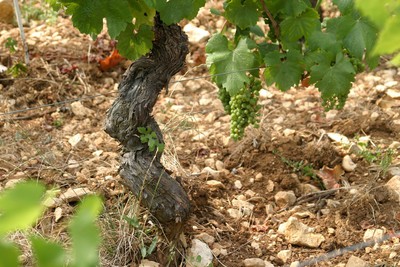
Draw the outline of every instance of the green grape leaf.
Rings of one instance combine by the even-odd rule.
[[[101,241],[99,230],[95,223],[96,218],[100,213],[102,209],[102,200],[97,196],[92,195],[88,196],[79,204],[78,209],[74,217],[70,222],[69,229],[72,241],[72,248],[73,262],[72,266],[77,267],[94,267],[99,266],[98,249]]]
[[[227,2],[224,15],[227,19],[227,20],[243,29],[256,25],[259,18],[258,6],[257,3],[252,0],[244,0],[246,1],[238,0],[231,0]]]
[[[331,52],[335,55],[341,51],[342,49],[342,42],[339,40],[337,40],[335,34],[327,32],[315,31],[310,37],[308,41],[308,45],[311,50],[316,50],[320,49]]]
[[[57,243],[48,241],[41,237],[35,236],[30,237],[31,242],[33,251],[38,267],[65,267],[66,254],[62,246]]]
[[[282,11],[283,12],[288,15],[291,16],[295,17],[299,15],[305,11],[310,5],[308,4],[303,0],[287,0],[283,1],[280,2],[283,2]]]
[[[400,1],[386,0],[382,0],[378,1],[374,0],[355,0],[356,7],[360,10],[362,14],[366,16],[376,25],[381,29],[383,28],[385,24],[387,19],[389,19],[394,11],[399,10],[400,5]]]
[[[394,65],[399,66],[400,66],[400,53],[398,53],[391,61]]]
[[[43,203],[46,191],[44,186],[34,181],[18,183],[14,188],[1,192],[0,197],[0,236],[1,236],[11,231],[18,230],[25,230],[32,226],[45,210]]]
[[[342,39],[345,48],[347,48],[351,55],[361,60],[363,57],[365,50],[368,56],[375,43],[377,36],[377,30],[369,21],[364,18],[355,19],[352,15],[347,15],[345,16],[329,20],[327,24],[327,32],[336,34],[338,40]]]
[[[277,51],[272,52],[267,54],[264,59],[266,66],[264,74],[266,81],[268,85],[275,83],[280,90],[285,91],[291,87],[298,84],[304,71],[303,66],[303,57],[299,51],[294,50],[286,53],[287,54],[282,54]]]
[[[136,0],[128,0],[129,4],[129,10],[135,19],[135,27],[138,28],[143,24],[153,26],[154,22],[154,17],[156,13],[155,9],[147,5],[145,2]]]
[[[119,51],[123,56],[133,60],[139,58],[139,57],[148,53],[152,47],[152,42],[154,34],[152,30],[151,26],[144,24],[141,25],[138,30],[135,30],[133,24],[128,24],[125,30],[116,38],[118,41],[117,47]]]
[[[352,0],[333,0],[332,2],[338,7],[340,12],[341,12],[341,15],[345,15],[350,13],[354,11],[354,1]]]
[[[390,54],[396,52],[400,50],[400,34],[398,34],[400,27],[400,16],[390,16],[392,17],[388,18],[385,25],[381,31],[376,45],[374,50],[373,53],[375,55]]]
[[[132,15],[127,7],[128,3],[127,0],[110,1],[104,0],[104,8],[106,9],[106,13],[104,17],[106,18],[108,31],[111,39],[115,39],[127,26],[127,25],[132,23]],[[84,2],[90,2],[89,0]]]
[[[336,54],[333,53],[329,51],[321,50],[317,50],[313,51],[308,51],[304,56],[305,65],[306,65],[305,69],[309,72],[311,71],[311,67],[315,66],[317,64],[323,64],[320,62],[322,62],[328,65],[335,61]]]
[[[160,14],[161,20],[167,25],[179,22],[180,21],[185,18],[189,20],[193,19],[197,14],[200,8],[205,5],[205,0],[150,0],[151,6],[148,2],[148,5],[155,8]]]
[[[340,52],[336,57],[336,61],[333,66],[330,61],[326,60],[322,60],[318,65],[311,67],[310,80],[311,83],[315,83],[317,87],[321,93],[321,96],[324,102],[324,106],[328,109],[337,108],[342,108],[346,100],[353,82],[355,74],[355,70],[348,58],[344,57]]]
[[[255,67],[255,58],[254,54],[251,50],[255,45],[254,41],[246,37],[240,39],[236,47],[232,48],[226,37],[221,34],[215,34],[209,41],[206,47],[207,59],[206,61],[211,74],[225,74],[213,76],[213,80],[219,85],[227,90],[231,96],[236,95],[245,83],[249,83],[249,79],[246,74],[246,70]]]
[[[67,8],[66,10],[67,14],[71,14],[73,24],[83,33],[91,34],[92,36],[100,33],[103,28],[103,18],[106,18],[109,29],[110,38],[114,38],[126,28],[127,24],[132,22],[132,16],[129,11],[128,6],[128,2],[125,0],[114,1],[102,0],[92,0],[88,1],[84,0],[60,0]]]
[[[0,239],[0,267],[19,267],[20,265],[18,257],[22,254],[21,253],[17,246],[15,244],[8,242],[4,239]]]
[[[316,30],[320,29],[320,23],[318,14],[315,10],[311,8],[307,8],[304,12],[297,16],[290,16],[283,20],[280,25],[281,29],[282,38],[284,38],[290,41],[295,41],[299,39],[304,36],[306,39]]]

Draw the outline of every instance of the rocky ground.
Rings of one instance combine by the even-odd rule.
[[[0,188],[7,188],[23,179],[37,179],[59,190],[59,195],[33,231],[65,243],[69,240],[66,231],[67,220],[73,213],[76,200],[90,192],[96,192],[104,197],[104,211],[99,221],[104,241],[101,250],[102,266],[153,266],[171,256],[178,266],[194,259],[199,266],[248,266],[305,266],[315,263],[319,266],[400,266],[400,260],[400,142],[400,69],[388,65],[384,58],[379,69],[358,75],[344,110],[324,112],[318,92],[314,87],[295,88],[283,93],[271,87],[262,90],[260,99],[262,107],[261,125],[259,129],[248,129],[244,139],[236,143],[229,138],[229,119],[217,97],[217,89],[210,81],[205,64],[204,46],[208,36],[199,38],[199,32],[190,37],[201,39],[192,42],[186,70],[175,77],[167,94],[162,92],[153,114],[161,126],[167,144],[163,159],[164,165],[180,178],[191,199],[193,212],[179,243],[167,242],[147,212],[141,209],[129,191],[123,186],[117,173],[119,162],[119,145],[102,130],[105,114],[116,96],[118,83],[129,62],[125,60],[107,72],[99,69],[98,60],[110,54],[114,46],[105,35],[94,42],[74,29],[69,19],[51,14],[42,15],[48,19],[26,18],[25,27],[31,60],[27,71],[14,78],[4,72],[0,73]],[[0,23],[0,58],[2,66],[10,68],[23,58],[18,28],[11,24]],[[203,10],[192,26],[213,33],[222,21],[211,21],[208,10]],[[21,232],[11,236],[25,251],[25,267],[31,264],[29,243]],[[157,251],[141,260],[140,248],[150,245],[155,236],[157,243]],[[10,36],[19,42],[17,52],[11,52],[4,46]],[[126,218],[138,218],[139,226],[133,227]]]

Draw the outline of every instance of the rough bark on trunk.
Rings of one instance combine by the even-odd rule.
[[[156,134],[159,142],[163,142],[163,136],[157,123],[151,114],[154,105],[161,90],[167,87],[171,77],[182,69],[188,52],[187,37],[178,25],[165,25],[156,14],[155,18],[153,47],[150,53],[134,62],[125,73],[119,86],[119,94],[107,114],[105,130],[110,136],[118,140],[123,147],[121,165],[119,173],[128,187],[149,210],[165,228],[169,236],[173,236],[181,231],[182,224],[188,219],[190,211],[190,203],[186,193],[179,183],[170,176],[160,162],[161,153],[155,151],[151,152],[147,143],[141,143],[138,127],[150,127]]]

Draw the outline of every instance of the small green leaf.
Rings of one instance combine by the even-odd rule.
[[[263,37],[264,37],[265,34],[264,33],[261,28],[257,25],[253,25],[255,26],[252,26],[249,28],[250,32],[258,36]]]
[[[141,253],[141,255],[143,259],[146,258],[147,254],[147,247],[146,249],[145,245],[142,245],[140,249]]]
[[[158,151],[159,153],[163,152],[165,148],[165,144],[161,143],[160,142],[157,146]]]
[[[227,19],[229,21],[243,29],[256,25],[259,18],[258,6],[257,3],[252,0],[231,0],[227,2],[225,7],[225,11],[224,15]]]
[[[156,139],[150,138],[148,141],[149,151],[152,152],[155,150],[156,143]]]
[[[286,91],[291,87],[298,84],[301,78],[301,76],[304,70],[303,67],[303,58],[299,51],[294,50],[284,54],[282,54],[276,51],[269,53],[265,56],[264,61],[267,67],[266,68],[264,74],[268,85],[275,83],[280,90]]]
[[[15,187],[1,192],[0,199],[0,236],[1,236],[11,231],[20,230],[24,230],[32,226],[45,210],[43,203],[46,191],[43,185],[34,181],[18,183]]]
[[[14,244],[6,241],[2,239],[0,239],[0,267],[18,267],[20,266],[18,258],[21,253],[17,246]]]
[[[69,230],[72,240],[72,250],[73,260],[72,267],[94,267],[99,266],[99,257],[98,251],[101,240],[99,230],[95,223],[96,220],[102,209],[102,200],[97,196],[91,195],[88,196],[79,204],[78,209],[74,217],[71,221],[69,226]]]
[[[149,247],[147,252],[149,256],[150,255],[151,255],[156,247],[158,240],[157,236],[155,236],[154,238],[153,236],[152,242]]]
[[[138,228],[140,226],[139,221],[136,217],[133,217],[131,218],[124,215],[123,217],[129,224],[135,228]]]
[[[148,133],[147,128],[145,127],[139,127],[137,128],[139,133],[144,134]]]
[[[207,58],[207,65],[209,66],[211,74],[225,74],[223,75],[217,75],[213,77],[214,81],[219,85],[226,89],[232,96],[237,94],[244,84],[245,83],[250,83],[246,73],[248,69],[255,67],[255,58],[254,54],[250,49],[255,46],[254,42],[248,38],[241,38],[235,48],[230,48],[231,45],[226,37],[221,34],[215,34],[209,41],[206,46]]]
[[[66,258],[65,252],[62,246],[57,243],[48,241],[43,238],[37,236],[33,236],[30,238],[32,245],[33,253],[34,253],[37,264],[38,267],[64,267]]]

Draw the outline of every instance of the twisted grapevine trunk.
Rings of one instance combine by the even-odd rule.
[[[163,225],[170,236],[177,234],[181,229],[184,222],[188,219],[190,208],[188,196],[179,183],[170,176],[160,162],[161,152],[150,151],[147,143],[141,143],[138,127],[149,127],[155,132],[160,143],[163,142],[163,136],[157,123],[151,114],[154,105],[161,90],[168,85],[170,78],[182,69],[188,52],[187,37],[178,25],[165,26],[157,14],[155,19],[153,47],[150,54],[139,59],[133,63],[125,73],[119,86],[119,95],[108,112],[106,122],[105,131],[112,137],[118,140],[123,147],[121,165],[119,173],[125,183],[141,202],[157,219]]]

